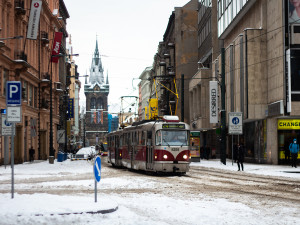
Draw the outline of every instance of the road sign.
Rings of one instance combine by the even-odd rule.
[[[239,135],[243,134],[243,126],[242,113],[240,112],[230,112],[228,113],[229,119],[229,127],[228,133],[232,135]]]
[[[6,97],[6,105],[9,106],[20,106],[21,104],[21,93],[22,89],[21,86],[21,82],[19,81],[7,81],[6,84],[6,88],[7,92]]]
[[[94,173],[95,179],[98,183],[100,181],[101,177],[101,159],[98,155],[95,160],[94,167]]]
[[[8,122],[7,123],[6,116],[5,114],[2,114],[2,124],[1,135],[4,136],[11,136],[12,134],[12,124]]]
[[[65,130],[58,130],[57,133],[57,143],[62,144],[66,143],[65,142]]]
[[[22,118],[21,115],[22,115],[21,112],[21,106],[11,106],[7,107],[7,120],[8,122],[19,123],[23,120],[20,119]]]

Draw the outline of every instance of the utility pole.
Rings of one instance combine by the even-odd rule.
[[[181,74],[181,121],[184,122],[184,74]]]
[[[226,119],[225,100],[225,49],[223,48],[221,48],[221,161],[225,166],[226,164]]]

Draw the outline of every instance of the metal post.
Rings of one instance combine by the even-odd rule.
[[[234,152],[233,147],[234,147],[233,142],[233,134],[232,137],[232,166],[233,164],[233,156]]]
[[[53,164],[52,157],[54,161],[53,141],[53,118],[52,101],[52,75],[53,77],[52,70],[52,57],[51,59],[51,63],[50,63],[51,68],[50,81],[50,133],[49,150],[49,161],[52,165],[52,162]]]
[[[66,90],[65,93],[65,109],[66,107],[65,114],[65,140],[64,151],[65,153],[68,152],[67,144],[68,140],[67,133],[67,124],[68,116],[67,112],[68,98],[68,94]]]
[[[9,163],[9,136],[4,136],[4,160],[5,170],[6,168],[6,167]]]
[[[181,74],[181,121],[184,122],[184,74]]]
[[[12,123],[12,128],[11,143],[11,167],[12,171],[11,176],[11,198],[14,198],[14,135],[15,123]]]
[[[226,119],[225,100],[225,49],[223,48],[221,48],[221,89],[221,130],[221,161],[225,166],[226,164]]]
[[[95,195],[95,202],[97,202],[97,181],[95,179],[94,183],[95,181],[95,191],[94,189]]]

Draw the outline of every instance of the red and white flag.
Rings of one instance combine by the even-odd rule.
[[[54,57],[59,54],[61,45],[61,42],[63,34],[62,32],[55,32],[55,35],[53,45],[52,54],[51,61],[54,63],[58,63],[58,61],[59,57],[57,56],[58,57]]]
[[[28,24],[27,35],[27,39],[37,39],[38,30],[39,26],[40,14],[42,6],[42,0],[32,0],[31,6],[29,19]]]

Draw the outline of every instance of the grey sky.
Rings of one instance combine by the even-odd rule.
[[[132,85],[137,86],[138,80],[131,80],[138,77],[147,66],[151,66],[153,61],[153,57],[157,50],[158,43],[162,40],[170,16],[175,7],[180,7],[186,4],[189,0],[126,0],[88,0],[84,1],[80,0],[64,0],[69,13],[70,17],[67,21],[67,30],[72,37],[73,53],[77,53],[81,56],[75,58],[76,63],[79,68],[80,75],[89,74],[89,70],[93,53],[95,48],[96,38],[96,34],[98,40],[99,48],[105,72],[105,78],[108,71],[110,85],[109,104],[120,103],[120,96],[135,94]],[[81,96],[81,105],[85,101]]]

